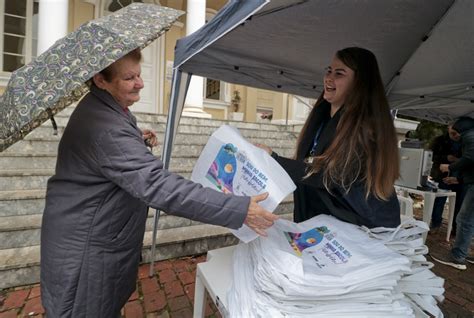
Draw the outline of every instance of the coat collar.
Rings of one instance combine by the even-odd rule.
[[[137,122],[135,116],[131,114],[130,110],[124,110],[122,106],[120,106],[111,94],[105,90],[101,89],[94,84],[92,84],[90,88],[90,92],[104,103],[122,116],[123,116],[133,123],[133,124],[137,129]]]

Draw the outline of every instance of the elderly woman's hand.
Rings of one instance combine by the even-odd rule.
[[[268,193],[265,193],[251,197],[251,201],[248,209],[248,213],[244,223],[248,226],[258,234],[262,236],[267,236],[265,229],[266,229],[273,225],[274,221],[280,217],[269,212],[261,207],[258,203],[259,202],[264,200],[268,197]]]
[[[265,151],[270,155],[271,155],[273,151],[271,150],[273,149],[268,146],[263,144],[257,143],[254,144],[254,145],[259,148],[263,149]]]
[[[153,130],[147,129],[142,129],[142,135],[145,142],[149,147],[156,147],[158,144],[158,140],[156,134],[157,133]]]

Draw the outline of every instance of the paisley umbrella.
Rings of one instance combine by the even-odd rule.
[[[173,23],[183,12],[169,8],[150,4],[134,3],[108,16],[87,22],[71,33],[56,42],[53,46],[30,63],[13,72],[4,94],[0,98],[0,152],[23,138],[32,130],[72,103],[78,100],[89,90],[85,82],[97,73],[136,48],[143,48],[169,29]]]

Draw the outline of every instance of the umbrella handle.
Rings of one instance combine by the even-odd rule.
[[[151,137],[144,140],[146,146],[150,148],[150,151],[152,151],[153,147],[151,143]]]
[[[53,135],[58,135],[58,129],[57,124],[54,118],[54,116],[51,109],[50,110],[48,107],[47,112],[50,118],[53,128],[54,132],[53,130]]]

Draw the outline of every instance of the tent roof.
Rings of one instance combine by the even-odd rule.
[[[175,67],[185,72],[233,83],[316,98],[321,93],[324,70],[337,50],[351,46],[365,47],[374,52],[378,59],[383,80],[386,85],[391,106],[405,114],[440,122],[446,122],[460,115],[474,115],[474,47],[474,41],[467,38],[474,36],[474,0],[402,0],[390,1],[368,0],[335,1],[315,0],[258,0],[250,1],[232,0],[212,20],[195,33],[178,41],[175,53]]]

